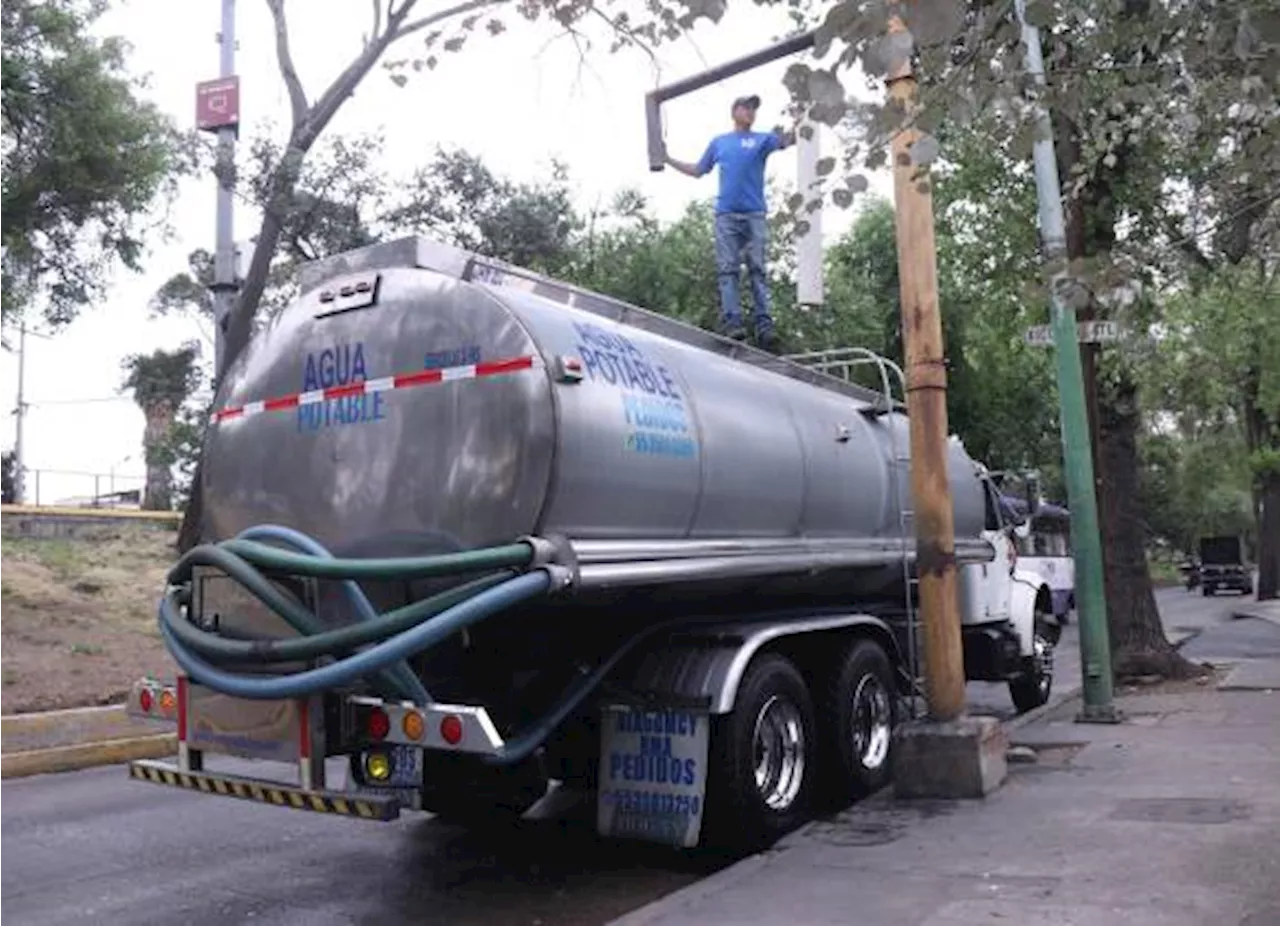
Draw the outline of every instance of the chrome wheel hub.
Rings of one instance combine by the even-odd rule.
[[[852,718],[852,730],[854,753],[863,768],[872,771],[878,770],[888,757],[892,734],[892,716],[890,695],[878,678],[869,674],[860,679],[853,695]]]
[[[756,787],[761,798],[772,811],[784,811],[794,803],[800,792],[805,774],[805,734],[801,715],[796,705],[784,697],[775,695],[767,700],[758,713],[754,726],[753,743]]]
[[[1037,630],[1033,639],[1033,659],[1037,674],[1038,686],[1041,692],[1047,694],[1052,684],[1053,656],[1053,644],[1049,641],[1041,630]]]

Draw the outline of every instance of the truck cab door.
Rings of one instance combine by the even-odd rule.
[[[989,621],[1001,621],[1009,618],[1014,569],[1016,561],[1014,539],[1011,535],[1011,526],[1003,521],[995,488],[989,479],[982,478],[986,522],[981,536],[995,548],[995,559],[976,568],[981,570],[979,578],[981,605]]]

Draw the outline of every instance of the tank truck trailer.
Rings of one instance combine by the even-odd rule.
[[[134,779],[299,809],[387,821],[412,808],[464,822],[525,812],[555,789],[594,795],[600,833],[683,846],[760,847],[822,805],[876,790],[891,776],[894,724],[918,705],[914,552],[904,409],[893,396],[900,369],[862,350],[781,359],[622,302],[420,237],[363,248],[303,268],[301,296],[254,340],[223,378],[203,453],[204,541],[175,564],[159,608],[160,632],[180,671],[173,683],[145,678],[130,692],[130,713],[177,725],[177,759],[131,763]],[[967,677],[1007,682],[1020,711],[1047,700],[1057,630],[1044,581],[1018,571],[1012,536],[1025,527],[1004,522],[991,480],[953,439],[950,460]],[[870,367],[883,388],[857,386],[850,372]]]

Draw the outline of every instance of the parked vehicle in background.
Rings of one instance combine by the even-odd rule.
[[[1030,532],[1017,539],[1018,566],[1020,570],[1039,576],[1050,589],[1053,614],[1060,624],[1066,624],[1074,607],[1074,562],[1071,546],[1069,511],[1065,508],[1047,503],[1038,504],[1030,520]],[[1021,499],[1005,494],[1000,498],[1011,519],[1020,520],[1026,517],[1027,503]]]
[[[1212,596],[1220,589],[1232,589],[1248,595],[1253,593],[1252,570],[1245,561],[1242,544],[1238,536],[1215,536],[1202,538],[1199,542],[1200,566],[1200,575],[1203,596]]]

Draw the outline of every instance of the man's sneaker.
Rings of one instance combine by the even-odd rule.
[[[777,354],[781,352],[781,347],[780,340],[773,329],[768,329],[757,334],[756,341],[759,348],[767,352]]]
[[[721,326],[720,332],[723,336],[736,341],[744,341],[747,337],[747,330],[740,324],[726,324]]]

